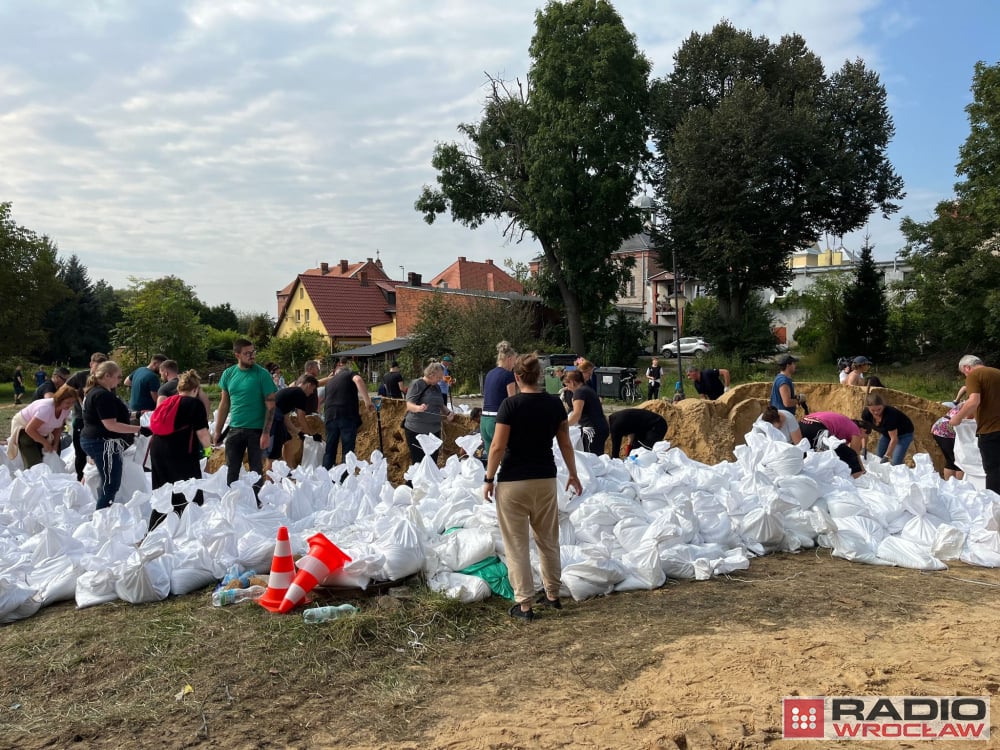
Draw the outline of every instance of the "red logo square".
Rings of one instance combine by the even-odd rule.
[[[824,698],[783,698],[783,738],[823,739],[825,734],[824,721]]]

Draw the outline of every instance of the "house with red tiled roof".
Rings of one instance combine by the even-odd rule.
[[[390,281],[383,269],[383,265],[380,259],[373,259],[369,257],[363,262],[350,263],[347,259],[341,259],[338,264],[332,265],[326,262],[322,262],[319,267],[306,270],[284,288],[277,292],[278,321],[280,321],[286,305],[292,294],[292,289],[297,283],[301,276],[312,276],[350,278],[360,279],[364,276],[368,281],[381,282]]]
[[[278,313],[275,336],[286,336],[302,327],[320,332],[335,352],[390,342],[408,335],[419,316],[419,306],[429,293],[447,292],[457,308],[466,303],[466,296],[518,296],[524,294],[521,284],[490,261],[472,262],[461,256],[457,261],[435,277],[430,284],[423,283],[421,274],[410,272],[406,282],[391,280],[385,273],[380,260],[368,258],[364,263],[353,263],[343,260],[337,265],[321,264],[319,268],[307,270],[277,293]]]
[[[461,255],[456,261],[439,274],[430,280],[430,287],[442,289],[453,289],[495,292],[508,292],[523,294],[523,287],[521,283],[494,264],[493,259],[488,259],[483,262],[471,261]]]
[[[328,275],[302,273],[281,292],[285,299],[276,327],[275,336],[285,336],[302,327],[321,332],[334,351],[373,344],[373,329],[380,327],[394,327],[395,307],[395,286],[400,283],[384,277],[372,280],[363,272],[356,276]]]

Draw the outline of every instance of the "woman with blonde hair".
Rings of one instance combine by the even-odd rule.
[[[58,453],[65,424],[78,398],[78,393],[74,388],[64,385],[55,392],[52,398],[42,398],[34,401],[22,409],[11,419],[11,433],[8,445],[8,457],[13,459],[20,453],[25,470],[42,462],[44,453]]]
[[[512,371],[518,355],[507,341],[502,341],[497,344],[496,367],[489,371],[485,377],[483,389],[483,404],[480,422],[480,434],[483,441],[483,455],[488,456],[495,429],[497,413],[504,400],[516,393],[515,377]]]
[[[174,431],[169,434],[154,434],[150,443],[150,457],[152,473],[152,486],[154,490],[164,485],[190,479],[198,479],[202,477],[200,461],[211,454],[211,439],[208,428],[207,416],[201,398],[200,379],[196,371],[190,370],[180,374],[177,385],[177,394],[161,401],[153,412],[154,418],[158,410],[166,409],[174,412]],[[175,492],[172,496],[173,511],[180,517],[189,502],[184,494]],[[166,518],[165,514],[152,510],[148,526],[151,531]],[[193,499],[194,504],[203,505],[202,491],[198,490]]]
[[[117,363],[109,360],[100,363],[87,380],[83,409],[83,427],[80,438],[81,447],[97,467],[99,479],[96,509],[100,510],[109,507],[114,501],[121,484],[123,465],[122,455],[139,431],[139,426],[130,424],[129,407],[115,394],[115,389],[122,379],[122,371]]]

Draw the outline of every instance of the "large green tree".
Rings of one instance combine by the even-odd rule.
[[[803,350],[817,354],[819,359],[833,361],[839,356],[858,354],[863,352],[843,351],[848,347],[854,348],[856,342],[844,340],[843,336],[845,316],[844,297],[853,282],[852,275],[841,270],[820,275],[810,287],[802,292],[789,292],[781,302],[781,306],[788,308],[801,307],[807,312],[802,325],[793,332],[793,337]]]
[[[701,279],[718,299],[722,322],[736,328],[743,320],[742,312],[754,289],[778,288],[791,280],[787,260],[792,252],[816,240],[823,232],[839,236],[862,226],[875,209],[887,215],[899,209],[894,202],[903,196],[902,183],[885,154],[894,130],[880,78],[859,60],[847,63],[827,77],[821,62],[798,35],[785,36],[777,44],[722,22],[708,34],[692,34],[676,53],[673,72],[652,85],[653,133],[657,149],[653,181],[663,215],[656,238],[666,264],[674,250],[684,271]]]
[[[106,305],[90,278],[88,270],[74,253],[68,260],[59,261],[57,277],[66,286],[66,294],[47,311],[44,320],[44,325],[49,334],[41,357],[43,361],[55,363],[85,363],[94,351],[106,352],[109,348],[109,324],[106,318]]]
[[[873,253],[874,249],[866,235],[852,284],[845,289],[843,327],[840,338],[854,347],[853,353],[867,356],[877,360],[887,352],[888,320],[888,309],[883,278],[876,265]]]
[[[144,364],[153,353],[162,353],[178,362],[183,369],[200,367],[205,363],[207,346],[206,327],[200,321],[198,312],[200,303],[193,289],[176,276],[167,276],[153,280],[133,280],[122,313],[122,319],[115,328],[112,339],[113,345],[123,348],[130,362]]]
[[[44,317],[47,310],[67,293],[65,287],[57,277],[58,267],[57,248],[51,240],[17,224],[12,217],[10,203],[0,201],[0,299],[0,329],[5,332],[0,338],[0,357],[35,354],[44,348],[46,339]]]
[[[900,223],[907,240],[906,255],[915,268],[910,283],[915,293],[907,308],[915,321],[921,343],[927,342],[938,348],[986,351],[1000,347],[1000,63],[988,65],[980,61],[975,67],[972,86],[973,101],[966,107],[971,127],[970,134],[960,150],[956,173],[962,178],[955,186],[956,198],[938,203],[933,221],[918,223],[907,217]]]
[[[440,359],[443,354],[452,354],[454,361],[452,372],[464,390],[478,392],[481,386],[480,377],[496,365],[497,343],[506,339],[518,352],[530,352],[536,347],[533,332],[537,325],[538,305],[522,301],[503,298],[481,297],[466,298],[460,304],[448,299],[442,294],[434,294],[420,305],[419,318],[410,335],[410,342],[400,355],[406,374],[415,377],[421,374],[428,361]]]
[[[431,163],[438,172],[436,187],[426,186],[414,206],[429,224],[449,210],[453,219],[474,228],[491,219],[506,220],[505,234],[514,241],[531,234],[542,248],[541,272],[550,277],[566,316],[571,348],[578,352],[586,351],[584,321],[596,318],[618,294],[628,268],[611,256],[624,239],[641,230],[639,209],[630,204],[637,190],[639,169],[647,155],[646,138],[649,64],[612,5],[604,0],[550,2],[536,14],[536,32],[529,49],[532,62],[527,85],[511,87],[492,79],[481,122],[458,126],[468,144],[438,144]]]

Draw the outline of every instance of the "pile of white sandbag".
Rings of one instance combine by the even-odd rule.
[[[349,555],[352,560],[324,583],[361,587],[422,572],[432,587],[466,602],[490,596],[487,582],[459,571],[504,552],[494,505],[483,501],[483,464],[452,456],[442,469],[426,459],[406,472],[413,487],[389,485],[384,458],[376,452],[368,462],[349,454],[347,462],[328,471],[313,466],[294,469],[276,462],[256,504],[252,488],[256,475],[245,473],[233,487],[225,486],[225,471],[152,491],[140,464],[146,448],[141,440],[131,449],[118,504],[95,514],[93,485],[80,485],[72,474],[44,464],[27,471],[0,464],[0,623],[28,617],[47,604],[73,598],[80,608],[118,599],[138,604],[202,589],[232,569],[269,571],[278,526],[288,526],[294,555],[306,554],[308,537],[320,531]],[[736,451],[736,461],[710,466],[693,461],[666,443],[633,452],[625,462],[578,452],[575,459],[585,493],[559,495],[563,594],[578,600],[615,591],[657,588],[668,578],[705,579],[748,567],[752,556],[822,546],[847,560],[934,570],[955,559],[982,566],[1000,566],[1000,497],[963,481],[941,481],[926,455],[917,455],[914,469],[871,462],[868,473],[854,481],[832,450],[806,453],[758,425]],[[181,518],[170,512],[172,491],[192,497],[199,488],[206,498],[203,507],[190,504]],[[169,513],[167,521],[147,535],[150,508]],[[420,436],[428,456],[437,447],[434,436]],[[480,439],[471,436],[459,440],[470,455]],[[556,450],[560,488],[568,476]]]

